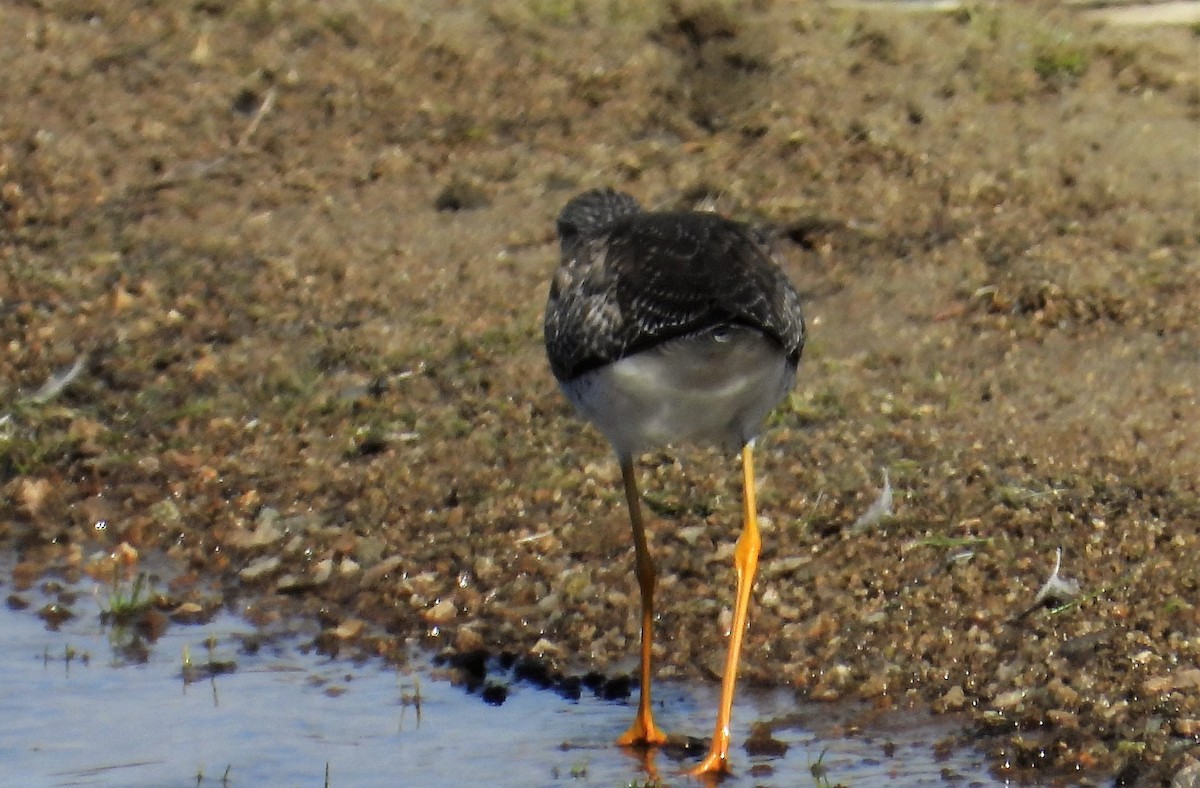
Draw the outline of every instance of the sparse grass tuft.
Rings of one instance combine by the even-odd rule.
[[[790,393],[783,407],[777,409],[768,422],[772,426],[794,418],[801,425],[813,425],[842,420],[847,414],[847,407],[840,392],[831,386],[827,386],[821,389],[812,389]]]
[[[149,591],[147,574],[142,572],[131,582],[114,577],[112,587],[107,599],[107,605],[101,615],[105,623],[126,624],[134,620],[151,606],[153,596]]]
[[[0,422],[0,474],[10,476],[34,474],[40,469],[64,462],[71,452],[73,441],[69,434],[71,412],[66,409],[55,407],[44,408],[21,404],[10,413],[4,414]]]
[[[824,765],[823,760],[828,750],[823,749],[815,762],[809,764],[809,769],[813,779],[813,784],[819,788],[836,788],[841,784],[836,784],[831,781],[828,776],[828,768]]]
[[[1193,609],[1194,605],[1181,598],[1176,596],[1170,598],[1164,602],[1163,609],[1166,614],[1171,614]]]
[[[1088,52],[1068,33],[1046,33],[1034,47],[1033,70],[1045,82],[1073,81],[1079,78],[1086,72],[1089,63]]]
[[[535,17],[541,21],[556,24],[565,24],[577,18],[583,11],[582,4],[577,0],[529,0],[529,7]]]
[[[219,658],[216,652],[218,642],[215,636],[210,635],[203,643],[207,654],[206,660],[202,663],[193,661],[189,647],[185,644],[182,652],[181,669],[181,674],[185,686],[205,679],[213,682],[214,700],[216,693],[215,676],[234,672],[237,668],[236,660]]]

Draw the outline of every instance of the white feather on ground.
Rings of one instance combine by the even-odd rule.
[[[879,523],[883,518],[893,516],[893,490],[891,486],[888,472],[885,468],[883,475],[884,479],[884,485],[878,497],[864,513],[860,515],[852,526],[852,530],[864,530],[872,527]]]
[[[1056,605],[1062,605],[1076,598],[1080,592],[1080,585],[1078,581],[1060,576],[1062,550],[1059,547],[1056,551],[1056,560],[1052,573],[1036,594],[1034,602],[1035,606],[1045,604]]]
[[[85,353],[79,356],[69,368],[52,376],[35,392],[26,398],[26,401],[39,404],[54,399],[82,373],[86,365],[87,357]]]

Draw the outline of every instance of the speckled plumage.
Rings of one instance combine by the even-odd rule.
[[[657,746],[668,740],[654,722],[651,689],[656,570],[650,552],[633,462],[638,452],[665,444],[699,441],[741,451],[744,490],[743,529],[733,552],[737,579],[733,617],[716,725],[709,753],[690,773],[701,777],[727,772],[732,706],[740,652],[761,544],[755,499],[754,441],[766,417],[793,385],[804,340],[804,325],[798,296],[784,274],[742,225],[711,213],[644,213],[631,196],[609,190],[587,192],[569,201],[557,219],[562,258],[551,285],[545,320],[545,341],[551,368],[568,400],[609,439],[618,457],[631,522],[642,611],[641,696],[633,724],[617,741],[623,745]]]
[[[664,342],[723,324],[753,328],[775,341],[794,365],[800,359],[805,333],[799,298],[789,281],[743,225],[711,213],[684,212],[670,213],[644,212],[630,196],[606,189],[581,193],[564,207],[557,221],[563,256],[552,282],[545,320],[545,341],[551,369],[561,383]]]

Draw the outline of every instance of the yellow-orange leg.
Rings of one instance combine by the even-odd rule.
[[[739,657],[746,624],[748,607],[759,558],[761,541],[757,522],[753,457],[753,440],[744,446],[742,452],[744,499],[744,526],[736,546],[734,556],[737,580],[734,613],[728,653],[723,676],[719,709],[713,738],[709,753],[690,773],[697,776],[722,774],[729,771],[728,758],[731,717]]]
[[[621,470],[632,526],[635,550],[635,570],[640,589],[642,618],[641,629],[640,699],[637,714],[632,725],[617,741],[618,746],[665,744],[667,737],[653,722],[651,702],[651,651],[653,639],[653,597],[656,581],[656,570],[647,543],[632,458],[621,456],[620,461]]]

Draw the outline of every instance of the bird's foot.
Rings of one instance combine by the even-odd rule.
[[[727,775],[731,772],[726,753],[713,750],[695,767],[687,771],[688,775],[709,780],[715,780]]]
[[[644,716],[640,713],[634,722],[626,732],[616,740],[619,746],[656,746],[667,743],[667,737],[655,724],[652,717],[648,714]]]

